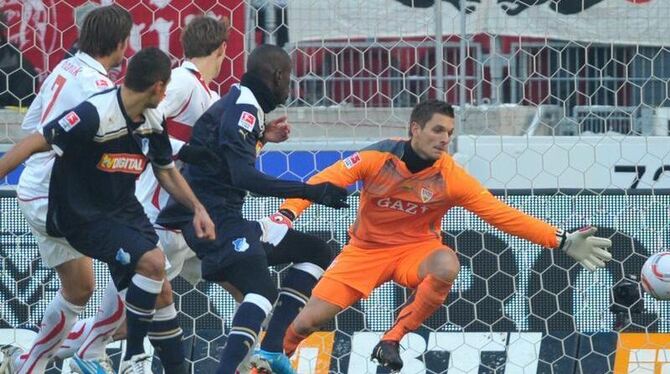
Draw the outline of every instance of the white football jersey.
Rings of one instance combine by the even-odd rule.
[[[42,126],[66,111],[78,105],[97,92],[114,87],[114,83],[107,77],[105,68],[97,61],[87,54],[80,52],[74,56],[60,62],[43,83],[39,92],[27,112],[22,123],[22,130],[32,132],[40,130]],[[27,200],[44,199],[48,197],[49,183],[55,155],[53,151],[36,153],[25,162],[25,168],[20,177],[17,190],[18,199]]]
[[[182,145],[190,140],[193,126],[202,114],[216,101],[220,98],[218,94],[208,88],[195,65],[187,60],[179,67],[172,70],[171,79],[166,91],[166,96],[159,105],[158,110],[162,111],[166,119],[168,133],[171,138],[171,143],[174,155],[178,153]],[[152,169],[147,167],[138,180],[136,187],[136,195],[143,207],[152,224],[156,219],[158,214],[167,202],[169,196],[167,192],[159,186]]]

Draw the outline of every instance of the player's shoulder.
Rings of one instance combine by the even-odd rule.
[[[446,152],[444,152],[441,157],[437,161],[435,165],[442,170],[443,175],[447,176],[451,176],[458,177],[464,174],[468,174],[465,168],[459,164],[454,157]]]
[[[190,78],[194,76],[193,75],[186,67],[182,66],[179,66],[172,69],[172,77],[180,77],[178,78],[188,77]]]
[[[260,111],[260,105],[258,101],[251,90],[251,89],[241,85],[234,85],[229,93],[235,95],[235,104],[241,106],[245,106],[254,107],[258,111]]]
[[[197,82],[197,78],[189,71],[185,68],[180,66],[173,69],[171,75],[170,83],[169,84],[168,89],[181,91],[188,90],[192,89]]]
[[[123,114],[118,103],[118,90],[113,87],[96,93],[85,100],[82,104],[89,104],[97,114],[97,116],[100,121],[101,131],[109,130],[108,127],[116,127],[114,124],[119,122],[119,118],[123,118]]]
[[[360,150],[359,152],[365,152],[371,154],[378,154],[381,156],[394,156],[398,158],[401,158],[403,154],[404,144],[406,141],[406,139],[398,138],[388,138],[390,139],[385,139],[372,144]]]
[[[116,103],[119,99],[118,98],[118,87],[111,87],[97,92],[85,100],[90,103],[95,107],[101,112],[106,111],[109,109],[113,109],[117,107]]]
[[[224,126],[241,127],[247,131],[252,132],[255,126],[261,126],[264,122],[264,114],[253,94],[248,88],[238,85],[233,85],[227,94],[212,105],[210,109],[215,108],[222,108],[226,115],[227,121],[224,121]]]
[[[105,69],[102,64],[89,55],[80,52],[74,56],[66,59],[61,62],[56,70],[63,72],[66,72],[76,79],[76,82],[81,86],[88,86],[93,85],[99,90],[107,89],[114,86],[113,82],[106,74]]]
[[[160,110],[153,108],[149,108],[144,111],[143,114],[145,118],[145,122],[143,123],[142,127],[149,131],[153,132],[157,132],[159,133],[163,131],[165,119],[164,114]]]

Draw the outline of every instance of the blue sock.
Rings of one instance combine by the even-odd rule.
[[[299,312],[305,305],[311,294],[311,292],[317,281],[317,277],[311,272],[300,270],[295,267],[291,267],[283,281],[280,290],[278,300],[274,308],[272,317],[268,325],[266,333],[261,344],[261,349],[270,352],[283,352],[283,340],[288,327],[295,318]]]
[[[166,372],[171,374],[186,373],[187,369],[182,341],[183,336],[183,332],[177,320],[177,312],[173,303],[168,306],[157,310],[148,332],[148,336]]]
[[[264,297],[256,294],[247,294],[235,313],[232,323],[232,326],[222,353],[220,364],[216,374],[235,374],[238,367],[249,351],[255,345],[261,325],[272,308],[272,304]]]
[[[150,327],[155,311],[155,307],[156,299],[162,287],[163,281],[157,281],[136,273],[132,279],[128,288],[126,295],[127,345],[124,361],[135,355],[144,353],[143,341]]]

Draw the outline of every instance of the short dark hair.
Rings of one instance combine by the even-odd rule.
[[[432,118],[434,114],[441,114],[449,117],[454,118],[454,111],[451,105],[443,101],[431,99],[419,103],[414,107],[410,116],[410,125],[409,134],[411,137],[411,125],[414,121],[422,128],[424,128],[427,122]]]
[[[78,43],[80,51],[84,52],[94,57],[99,57],[108,56],[116,50],[119,44],[123,42],[129,37],[132,26],[132,19],[130,13],[118,5],[112,4],[112,5],[99,7],[89,12],[85,18],[81,29]]]
[[[183,31],[181,37],[181,43],[184,50],[184,54],[186,58],[192,58],[208,56],[218,48],[220,47],[222,43],[228,39],[228,32],[226,24],[211,17],[202,15],[204,16],[198,16],[191,20]]]
[[[158,48],[154,47],[149,47],[141,50],[134,55],[130,60],[128,64],[127,71],[124,81],[124,86],[136,92],[144,92],[154,84],[160,81],[167,83],[170,79],[171,73],[171,63],[169,57],[162,51]]]
[[[290,72],[291,66],[291,59],[288,53],[282,48],[278,46],[269,44],[263,44],[256,47],[250,54],[247,60],[247,72],[258,74],[262,76],[271,76],[277,68],[287,68]]]

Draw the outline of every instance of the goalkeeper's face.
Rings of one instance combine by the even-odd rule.
[[[413,150],[423,159],[433,161],[439,159],[443,153],[447,151],[448,146],[454,131],[454,118],[441,114],[435,113],[427,123],[422,127],[414,121],[411,125],[412,134],[411,143]]]

